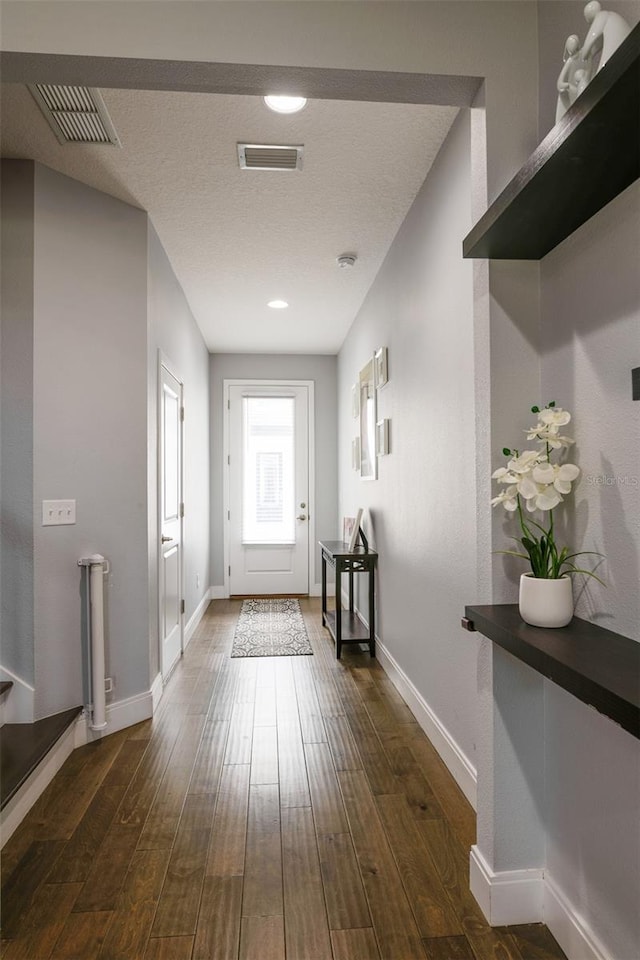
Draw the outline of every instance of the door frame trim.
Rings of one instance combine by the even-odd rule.
[[[156,457],[157,471],[156,494],[156,568],[158,624],[157,628],[158,658],[159,671],[165,685],[179,658],[169,665],[165,674],[163,667],[162,604],[161,573],[162,499],[161,481],[162,473],[162,367],[181,385],[181,406],[185,409],[185,388],[184,381],[171,361],[162,350],[158,348],[157,365],[157,376]],[[180,587],[179,606],[184,598],[184,564],[185,546],[184,531],[185,527],[184,516],[180,516],[180,562],[179,567]],[[180,418],[180,466],[181,502],[184,503],[185,483],[185,465],[184,421]],[[180,657],[184,651],[184,625],[185,615],[180,613]]]
[[[316,542],[315,487],[315,409],[314,396],[315,380],[278,379],[232,378],[223,380],[223,551],[223,572],[224,598],[230,597],[229,565],[230,559],[230,522],[228,518],[230,506],[230,464],[229,391],[232,386],[303,387],[307,387],[308,443],[309,499],[308,503],[309,529],[308,556],[308,576],[307,593],[311,595]]]

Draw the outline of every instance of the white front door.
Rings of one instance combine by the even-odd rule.
[[[307,594],[309,590],[309,422],[310,388],[306,385],[228,385],[229,489],[228,533],[229,553],[228,583],[230,596]]]
[[[161,380],[159,419],[159,527],[160,536],[159,591],[159,605],[161,649],[161,671],[165,679],[182,651],[183,609],[182,568],[182,384],[161,364]]]

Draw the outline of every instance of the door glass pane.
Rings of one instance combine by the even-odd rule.
[[[178,518],[179,506],[178,502],[179,494],[179,405],[177,396],[165,388],[164,393],[163,444],[164,461],[163,466],[163,519],[167,521]]]
[[[242,535],[243,543],[291,543],[295,542],[294,461],[294,397],[253,397],[243,397],[243,512]]]

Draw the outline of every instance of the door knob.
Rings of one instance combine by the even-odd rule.
[[[174,539],[172,537],[163,535],[161,537],[161,542],[163,543],[170,542]]]
[[[305,520],[308,518],[304,515],[300,515],[296,518],[299,520]]]

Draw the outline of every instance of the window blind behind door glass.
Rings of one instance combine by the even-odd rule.
[[[295,542],[294,439],[294,397],[258,397],[248,396],[243,398],[243,458],[242,543],[287,544]]]

